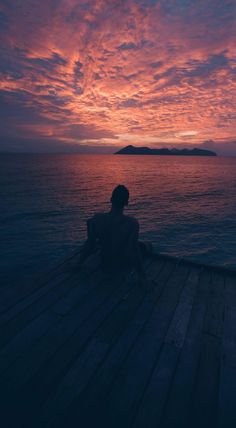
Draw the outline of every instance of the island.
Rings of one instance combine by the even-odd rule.
[[[114,154],[119,155],[172,155],[177,156],[175,155],[182,156],[218,156],[215,152],[208,150],[196,148],[190,149],[180,149],[172,148],[174,149],[162,148],[159,149],[155,148],[152,149],[148,147],[136,147],[132,145],[129,145],[125,147],[114,153]]]

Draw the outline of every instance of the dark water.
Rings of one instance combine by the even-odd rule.
[[[34,272],[41,271],[53,265],[61,258],[66,256],[84,240],[86,219],[95,212],[108,210],[112,188],[119,183],[128,185],[131,196],[127,214],[136,216],[140,220],[141,237],[153,241],[158,251],[208,263],[236,267],[236,158],[178,157],[94,155],[0,155],[0,181],[1,203],[0,221],[1,249],[1,283],[6,284],[24,280]]]

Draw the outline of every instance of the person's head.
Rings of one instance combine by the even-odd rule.
[[[112,193],[111,200],[112,206],[116,209],[122,210],[124,207],[128,205],[129,196],[129,192],[127,188],[123,185],[117,185],[119,186],[115,187]]]

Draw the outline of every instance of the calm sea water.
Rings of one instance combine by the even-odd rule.
[[[63,257],[67,256],[82,243],[86,235],[86,219],[95,212],[108,210],[110,195],[114,186],[120,183],[128,186],[130,193],[130,204],[126,213],[137,217],[140,223],[140,238],[152,240],[158,251],[207,263],[236,267],[236,158],[180,157],[92,155],[0,155],[0,183],[1,201],[0,224],[0,242],[1,284],[11,284],[28,279],[35,272],[47,269]]]

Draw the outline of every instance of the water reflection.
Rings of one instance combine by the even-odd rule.
[[[84,155],[12,155],[2,157],[0,161],[1,195],[2,202],[1,221],[1,234],[4,247],[3,263],[6,273],[12,265],[23,270],[36,269],[48,260],[54,261],[60,257],[65,255],[85,238],[85,220],[96,211],[102,211],[108,208],[111,191],[118,183],[124,184],[130,189],[130,203],[127,212],[139,219],[141,228],[141,237],[151,239],[159,251],[199,260],[207,263],[235,265],[236,242],[236,158],[174,157],[140,156]]]

